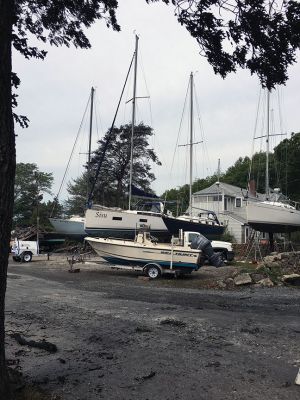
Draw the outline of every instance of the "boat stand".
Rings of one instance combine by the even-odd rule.
[[[254,251],[254,257],[253,261],[255,262],[262,261],[263,259],[260,246],[260,239],[261,233],[254,230],[253,230],[248,242],[247,248],[245,254],[245,262],[247,262],[248,258],[250,258],[252,252]],[[259,259],[258,257],[259,255]]]
[[[295,250],[291,237],[291,233],[289,232],[288,236],[288,240],[286,241],[284,241],[284,251],[291,252],[291,251],[294,252]]]

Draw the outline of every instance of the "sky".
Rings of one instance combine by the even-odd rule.
[[[139,44],[137,96],[150,98],[138,99],[137,122],[141,121],[153,127],[155,134],[151,143],[162,163],[162,167],[152,166],[156,179],[151,186],[159,195],[167,189],[178,187],[188,182],[189,177],[187,153],[188,147],[176,147],[177,140],[189,76],[193,71],[200,114],[195,111],[195,122],[194,141],[204,141],[194,146],[194,179],[203,178],[216,172],[219,158],[222,173],[241,156],[251,155],[252,141],[260,89],[258,79],[243,69],[223,80],[220,76],[214,75],[212,68],[200,54],[198,44],[177,21],[173,9],[159,2],[149,5],[139,0],[129,0],[120,3],[117,16],[122,32],[115,32],[100,21],[86,32],[93,48],[87,50],[39,45],[49,51],[45,61],[25,59],[15,52],[13,60],[13,69],[21,78],[21,85],[18,91],[19,106],[17,112],[28,117],[30,121],[29,129],[16,128],[17,138],[17,162],[36,163],[41,171],[54,173],[53,193],[57,194],[87,103],[91,87],[96,87],[96,103],[97,127],[93,134],[93,149],[111,124],[134,49],[135,33],[139,35]],[[282,121],[282,130],[288,134],[300,131],[299,105],[300,101],[300,68],[298,63],[289,68],[289,82],[280,92]],[[67,177],[67,182],[81,175],[86,158],[88,124],[84,122]],[[117,125],[131,121],[131,104],[121,104]],[[186,113],[178,141],[179,145],[187,143],[189,133]],[[125,100],[132,99],[132,76],[125,92]],[[67,198],[66,185],[59,199]],[[277,121],[274,95],[274,116]],[[202,130],[198,121],[200,117],[202,122]]]

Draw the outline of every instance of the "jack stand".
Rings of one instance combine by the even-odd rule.
[[[73,267],[76,262],[79,262],[74,255],[73,255],[71,259],[68,258],[67,260],[68,262],[70,267],[68,271],[70,273],[78,273],[80,272],[80,268],[75,268]]]

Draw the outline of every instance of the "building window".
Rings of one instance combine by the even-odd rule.
[[[212,196],[207,196],[207,201],[209,202],[213,202],[222,201],[222,195],[210,195]]]
[[[235,207],[237,208],[241,208],[242,206],[242,198],[238,197],[235,199]]]
[[[213,196],[213,201],[222,201],[222,195],[218,195],[220,196]]]

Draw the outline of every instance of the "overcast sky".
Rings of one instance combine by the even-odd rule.
[[[19,113],[27,115],[30,120],[30,128],[23,130],[17,127],[17,162],[27,162],[36,163],[41,171],[54,173],[53,193],[57,192],[86,106],[91,86],[97,89],[98,136],[102,135],[110,126],[134,49],[134,30],[139,36],[138,96],[150,96],[150,100],[142,99],[138,101],[137,120],[153,126],[156,138],[151,142],[164,166],[153,168],[157,179],[152,186],[159,195],[166,189],[187,183],[188,178],[186,148],[179,148],[176,153],[173,171],[171,167],[190,71],[195,72],[195,84],[203,128],[202,133],[198,128],[200,124],[195,123],[195,141],[201,141],[204,134],[204,144],[195,145],[195,178],[208,176],[216,170],[219,157],[223,172],[241,156],[250,155],[259,93],[258,79],[247,71],[240,71],[224,79],[214,75],[212,68],[200,54],[197,43],[177,21],[173,14],[173,9],[161,3],[149,5],[139,0],[128,0],[120,3],[117,15],[122,32],[116,32],[106,28],[104,22],[98,22],[87,33],[92,45],[91,50],[80,50],[72,48],[50,48],[45,61],[26,60],[18,54],[14,55],[14,71],[18,73],[22,83],[19,90]],[[282,92],[282,102],[283,130],[288,133],[300,131],[299,105],[300,101],[300,69],[298,63],[289,69],[290,80]],[[76,178],[82,173],[87,145],[87,126],[85,126],[73,159],[68,179]],[[130,105],[123,104],[116,124],[130,122]],[[185,144],[188,136],[188,124],[183,124],[179,144]],[[125,95],[125,101],[132,97],[131,85]],[[94,138],[94,148],[98,137],[95,131]],[[66,190],[61,197],[66,198]],[[276,108],[274,99],[274,112]]]

